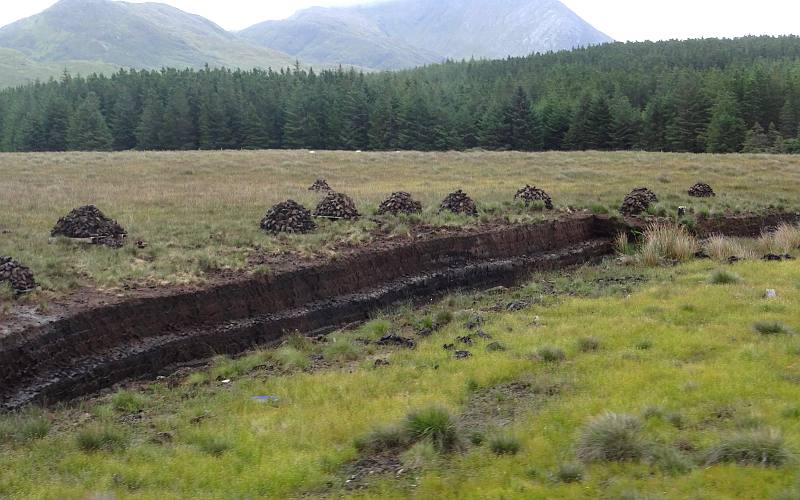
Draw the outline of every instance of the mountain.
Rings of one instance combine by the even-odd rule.
[[[566,49],[614,41],[587,23],[558,0],[391,0],[386,2],[362,6],[333,8],[314,8],[300,11],[287,20],[262,22],[239,33],[242,37],[260,45],[280,50],[309,63],[325,62],[347,64],[377,69],[398,69],[449,59],[499,58]]]
[[[8,49],[0,53],[0,67],[8,66],[12,56],[17,59],[23,58],[26,63],[19,71],[0,75],[0,84],[42,73],[55,66],[60,73],[66,67],[74,72],[78,68],[136,67],[141,68],[220,66],[248,68],[285,67],[292,65],[296,59],[278,51],[254,45],[199,16],[193,15],[167,5],[154,3],[130,3],[107,0],[62,0],[40,14],[16,22],[0,29],[0,48]]]

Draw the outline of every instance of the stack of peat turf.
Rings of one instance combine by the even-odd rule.
[[[272,207],[261,221],[261,228],[266,231],[276,234],[281,232],[303,234],[314,231],[317,227],[316,223],[312,219],[311,212],[301,205],[292,200],[288,200]]]
[[[715,193],[709,184],[703,183],[697,183],[688,190],[688,194],[692,197],[703,198],[714,197]]]
[[[382,202],[378,209],[377,214],[380,215],[391,214],[396,215],[401,214],[411,214],[420,213],[422,210],[422,204],[419,202],[414,200],[410,194],[406,192],[393,192],[386,200]]]
[[[320,192],[328,192],[333,190],[331,188],[325,179],[319,178],[309,187],[309,191]]]
[[[543,202],[546,209],[553,210],[553,205],[552,200],[549,194],[543,190],[534,186],[527,185],[519,190],[515,195],[515,200],[520,200],[524,201],[526,207],[532,203],[539,202]]]
[[[458,191],[449,194],[441,203],[440,212],[449,211],[456,214],[462,214],[472,216],[477,216],[478,214],[475,202],[465,193],[461,190],[456,190]]]
[[[620,209],[620,212],[625,215],[639,215],[647,211],[651,203],[658,203],[658,198],[652,191],[647,188],[636,188],[626,196]]]
[[[93,204],[73,209],[67,216],[60,218],[51,232],[51,236],[62,236],[70,238],[89,239],[95,244],[102,244],[114,248],[119,248],[123,245],[126,232],[117,222],[107,217]]]
[[[314,215],[318,217],[337,219],[343,219],[350,220],[359,218],[360,215],[353,200],[345,194],[331,191],[320,202],[316,208]]]
[[[5,282],[9,282],[12,288],[15,292],[22,293],[31,291],[36,288],[36,284],[33,273],[29,268],[8,256],[0,256],[0,283]]]

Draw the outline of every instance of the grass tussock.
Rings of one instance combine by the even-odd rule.
[[[552,479],[557,482],[568,484],[581,482],[584,478],[585,472],[584,466],[579,463],[572,462],[559,465],[552,475]]]
[[[360,437],[355,440],[355,447],[360,453],[375,454],[407,447],[410,443],[409,435],[403,427],[398,424],[393,426],[386,426],[377,428],[365,435]]]
[[[578,339],[577,343],[579,351],[584,353],[595,352],[601,349],[601,344],[600,340],[594,337],[583,337]]]
[[[290,346],[286,346],[277,350],[273,355],[273,360],[285,369],[298,371],[306,369],[310,367],[311,361],[306,353]]]
[[[489,447],[492,452],[497,455],[515,455],[521,450],[521,443],[519,439],[513,436],[507,435],[499,435],[492,437],[489,441]]]
[[[233,448],[232,442],[223,436],[202,434],[194,437],[191,441],[199,450],[206,454],[213,456],[220,456],[224,454],[228,451]]]
[[[4,415],[0,416],[0,443],[12,441],[18,443],[25,443],[41,439],[45,437],[50,433],[52,425],[50,419],[38,411],[28,411],[24,413]]]
[[[327,359],[338,361],[354,361],[359,359],[362,353],[362,348],[350,340],[340,338],[333,342],[327,344],[323,350],[323,356]]]
[[[535,356],[538,359],[546,363],[558,363],[564,361],[566,358],[566,354],[564,350],[556,347],[550,346],[545,346],[537,350]]]
[[[609,412],[595,418],[585,425],[580,434],[576,448],[576,453],[579,459],[585,462],[618,462],[639,460],[645,455],[646,443],[642,436],[642,428],[640,420],[634,416]]]
[[[680,225],[669,223],[654,223],[647,228],[644,233],[644,241],[640,253],[642,263],[653,268],[666,262],[673,263],[685,262],[693,258],[700,246],[694,236],[690,234],[686,228]]]
[[[720,269],[713,272],[712,273],[709,278],[709,283],[716,285],[727,285],[740,283],[742,279],[739,275],[733,272],[724,269]]]
[[[758,429],[760,430],[741,431],[724,438],[707,450],[706,455],[706,463],[710,465],[722,463],[734,463],[742,465],[763,466],[781,466],[792,460],[792,454],[788,449],[782,434],[774,429]]]
[[[658,445],[650,445],[647,451],[647,462],[657,467],[667,474],[674,475],[685,474],[689,472],[695,467],[695,463],[688,457],[680,451],[672,446]]]
[[[748,260],[755,260],[759,258],[758,252],[754,247],[754,242],[735,238],[718,235],[713,235],[703,242],[703,249],[710,258],[721,262],[733,257]]]
[[[780,255],[789,254],[800,248],[800,227],[782,222],[774,231],[762,234],[758,242],[759,247],[763,254],[771,253]]]
[[[796,332],[790,327],[780,322],[774,321],[759,321],[753,324],[754,331],[762,335],[768,336],[777,335],[794,335]]]
[[[102,425],[98,424],[81,429],[76,436],[76,444],[80,450],[87,453],[100,451],[113,452],[117,452],[127,448],[129,441],[129,437],[126,432],[116,427],[109,425]]]
[[[111,402],[114,409],[120,412],[131,413],[135,413],[144,409],[147,404],[147,398],[142,394],[132,391],[125,390],[117,393],[112,397]]]
[[[614,247],[618,254],[623,255],[631,255],[635,254],[635,246],[630,240],[629,236],[627,232],[621,231],[616,235],[614,242]]]
[[[430,443],[435,450],[440,453],[447,453],[457,450],[461,445],[461,441],[455,421],[448,410],[440,406],[430,406],[410,412],[400,424],[383,426],[377,428],[355,440],[354,445],[359,452],[370,454],[404,450],[416,444],[423,442]]]
[[[431,441],[436,449],[441,452],[450,452],[455,450],[459,445],[459,438],[455,422],[449,411],[443,407],[435,406],[431,406],[411,413],[406,417],[405,427],[411,440],[418,441],[426,439]]]

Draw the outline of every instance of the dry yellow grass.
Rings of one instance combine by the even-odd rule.
[[[733,256],[743,259],[758,259],[758,253],[756,249],[757,242],[753,240],[747,240],[727,237],[719,235],[714,235],[706,240],[703,245],[705,252],[713,259],[721,261],[725,260]]]
[[[272,251],[299,249],[305,252],[325,251],[334,241],[362,241],[374,225],[367,221],[345,226],[325,222],[317,235],[277,238],[259,232],[258,222],[271,205],[290,197],[312,208],[319,198],[306,189],[317,176],[325,177],[334,188],[352,195],[364,213],[370,214],[382,199],[394,190],[408,190],[427,207],[423,219],[433,222],[469,223],[464,219],[438,218],[433,214],[440,200],[450,191],[461,187],[477,200],[484,213],[508,209],[516,189],[528,183],[543,187],[553,196],[557,208],[586,207],[598,211],[615,211],[625,194],[633,187],[649,185],[663,201],[655,208],[672,214],[679,204],[701,211],[744,210],[773,206],[797,207],[796,194],[800,189],[800,158],[787,156],[745,155],[722,156],[643,153],[505,153],[471,152],[429,153],[408,152],[372,153],[284,151],[225,151],[217,152],[129,152],[122,153],[0,154],[0,229],[11,233],[0,235],[0,254],[9,254],[31,266],[46,289],[62,292],[85,283],[113,289],[128,280],[158,284],[199,281],[208,269],[244,267],[249,251],[258,245]],[[128,229],[132,240],[145,239],[150,245],[145,251],[129,247],[116,253],[102,248],[75,248],[64,243],[48,244],[49,231],[57,219],[75,206],[93,202]],[[718,193],[716,200],[689,199],[685,189],[700,180],[710,183]],[[402,233],[404,221],[396,221],[397,230]],[[526,216],[519,207],[513,217]]]
[[[693,258],[699,247],[697,240],[688,231],[685,227],[671,223],[656,223],[649,226],[644,233],[644,239],[641,251],[642,263],[651,267],[659,265],[665,262],[685,262]]]

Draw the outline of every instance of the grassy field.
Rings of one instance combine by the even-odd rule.
[[[324,345],[291,338],[284,347],[235,359],[220,359],[208,370],[144,385],[72,407],[5,417],[0,424],[0,497],[77,499],[112,493],[117,498],[296,498],[304,495],[373,498],[510,498],[745,499],[798,498],[800,435],[800,318],[800,264],[749,262],[723,268],[711,261],[698,261],[676,267],[644,268],[609,263],[566,275],[543,275],[515,290],[479,295],[456,295],[420,311],[406,308],[381,316],[355,331],[334,333]],[[410,350],[365,344],[389,331],[412,337],[414,329],[435,322],[447,325]],[[357,459],[391,457],[402,470],[361,480],[352,465]],[[520,312],[490,312],[492,306],[522,299],[533,304]],[[451,342],[473,353],[461,361],[442,346]],[[475,341],[470,347],[456,339],[470,333]],[[361,489],[347,490],[347,480],[354,477]],[[764,299],[766,289],[776,289],[778,298]],[[388,366],[374,367],[376,358],[388,360]],[[276,396],[277,400],[253,400],[259,396]],[[479,329],[493,338],[476,336]]]
[[[331,254],[331,249],[345,242],[358,243],[369,239],[378,224],[366,218],[355,224],[325,222],[315,235],[276,238],[262,233],[257,224],[271,205],[291,197],[312,209],[319,198],[305,189],[318,177],[326,177],[334,188],[352,195],[365,215],[373,213],[379,202],[394,190],[407,190],[423,202],[427,210],[418,220],[432,224],[469,224],[475,221],[435,213],[441,198],[457,188],[463,188],[478,202],[483,220],[502,213],[515,220],[532,220],[542,216],[512,205],[513,193],[526,183],[541,186],[553,196],[557,209],[586,208],[599,212],[615,211],[630,188],[647,185],[660,194],[662,202],[655,210],[673,214],[677,205],[687,205],[699,211],[751,210],[769,207],[797,208],[800,189],[800,158],[785,156],[714,156],[638,153],[374,153],[268,151],[262,152],[100,153],[0,155],[0,255],[12,255],[33,269],[47,294],[58,295],[85,285],[117,291],[121,285],[159,285],[202,282],[210,271],[247,268],[247,258],[258,246],[268,253],[298,251],[304,254]],[[76,206],[93,203],[128,229],[131,241],[145,240],[150,246],[140,250],[131,245],[120,251],[48,241],[49,231],[58,219]],[[686,188],[698,181],[710,182],[720,196],[706,202],[688,198]],[[387,231],[402,235],[417,219],[388,220]]]

